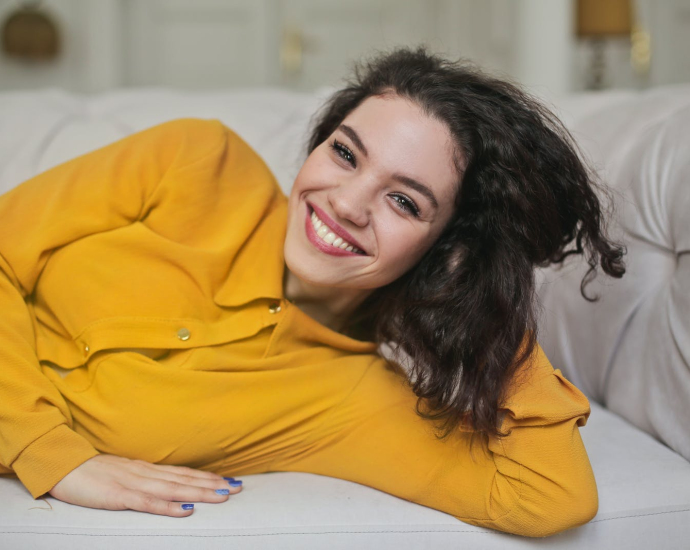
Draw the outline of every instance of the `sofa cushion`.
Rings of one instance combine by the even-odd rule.
[[[543,306],[539,340],[551,362],[590,398],[614,411],[690,460],[690,265],[690,133],[690,86],[677,86],[657,90],[626,98],[611,106],[603,95],[601,109],[589,109],[582,118],[571,118],[570,127],[586,154],[599,170],[603,181],[614,189],[616,211],[611,228],[612,237],[621,239],[628,248],[626,275],[619,281],[600,275],[587,291],[602,297],[598,303],[587,303],[580,294],[579,283],[588,268],[582,258],[572,258],[562,267],[542,270],[539,293]]]
[[[186,549],[192,546],[199,550],[216,548],[259,549],[361,548],[374,549],[462,548],[507,550],[526,547],[531,542],[525,538],[467,524],[443,513],[352,482],[310,474],[274,472],[243,477],[243,491],[222,504],[197,504],[193,515],[187,518],[172,518],[130,511],[110,511],[90,509],[68,504],[50,497],[34,501],[17,478],[0,475],[0,548],[65,549]],[[584,526],[562,532],[547,539],[549,548],[569,549],[596,548],[639,550],[651,548],[683,548],[690,539],[690,464],[616,415],[594,403],[587,427],[581,433],[598,483],[599,509],[597,516]]]

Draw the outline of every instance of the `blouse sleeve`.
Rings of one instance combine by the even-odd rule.
[[[510,435],[500,440],[489,438],[488,449],[477,436],[470,450],[470,429],[464,428],[442,441],[435,437],[431,422],[418,416],[415,409],[417,399],[404,378],[387,367],[383,359],[372,364],[348,397],[330,413],[306,450],[271,469],[309,472],[353,481],[449,514],[464,522],[524,536],[543,537],[586,523],[597,514],[598,496],[594,475],[578,429],[587,422],[591,410],[587,398],[557,370],[553,369],[538,345],[527,381],[515,387],[501,408],[503,431],[510,430]]]
[[[179,119],[145,130],[59,165],[28,180],[0,196],[0,378],[0,473],[14,472],[35,498],[48,491],[69,472],[99,452],[85,439],[72,430],[72,420],[67,404],[55,387],[42,373],[37,353],[34,329],[26,302],[34,291],[37,280],[53,251],[85,236],[126,226],[144,217],[160,198],[157,193],[162,182],[170,181],[179,170],[212,152],[224,149],[227,139],[227,130],[220,122],[192,119]]]

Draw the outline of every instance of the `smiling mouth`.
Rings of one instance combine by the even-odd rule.
[[[341,238],[327,225],[326,225],[316,214],[312,209],[310,218],[317,235],[325,242],[335,247],[358,254],[364,255],[363,251]]]
[[[307,214],[305,222],[307,226],[307,235],[310,241],[319,249],[323,252],[333,255],[340,256],[368,256],[365,252],[344,239],[322,220],[318,216],[311,205],[307,203]]]

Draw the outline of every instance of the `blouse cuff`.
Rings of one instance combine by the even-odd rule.
[[[87,460],[100,453],[84,438],[72,430],[65,424],[61,424],[51,430],[26,447],[11,465],[11,467],[32,496],[35,499],[48,492],[62,479],[69,473]]]

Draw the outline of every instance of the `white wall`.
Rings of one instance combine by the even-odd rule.
[[[519,0],[516,16],[515,60],[514,73],[517,79],[537,93],[544,96],[552,96],[564,94],[572,89],[572,52],[574,47],[573,28],[573,6],[571,0]]]
[[[280,17],[303,17],[303,28],[318,38],[318,17],[314,17],[309,5],[344,7],[362,12],[367,0],[346,3],[320,0],[164,0],[63,0],[43,0],[42,5],[57,19],[63,39],[63,53],[55,62],[29,65],[0,56],[0,90],[23,89],[53,86],[73,91],[94,92],[127,85],[164,85],[186,87],[226,87],[238,85],[287,85],[297,88],[312,88],[321,84],[318,79],[326,70],[314,70],[304,82],[281,74],[278,53],[282,24]],[[588,45],[573,38],[574,0],[375,0],[385,6],[380,13],[400,12],[397,27],[403,30],[402,36],[417,40],[426,32],[429,44],[452,57],[469,57],[488,69],[520,81],[538,94],[549,96],[583,89],[590,58]],[[250,78],[224,79],[222,69],[205,79],[201,66],[217,63],[202,52],[183,46],[184,55],[173,60],[161,58],[161,67],[180,62],[179,72],[191,78],[175,80],[169,74],[156,78],[157,59],[150,55],[150,45],[141,43],[140,37],[149,35],[145,25],[160,25],[150,31],[162,33],[159,20],[136,16],[152,12],[147,6],[183,7],[191,12],[214,6],[218,9],[256,8],[267,21],[257,25],[266,32],[252,32],[255,44],[232,54],[243,56],[243,67],[256,67]],[[612,41],[607,47],[608,85],[612,87],[636,87],[690,81],[690,0],[635,0],[641,22],[652,32],[652,67],[647,78],[636,76],[631,68],[629,42],[625,40]],[[19,4],[18,0],[0,0],[0,19]],[[331,61],[330,80],[337,71],[345,72],[350,67],[339,58]],[[207,15],[210,37],[223,36],[223,29]],[[187,39],[199,31],[200,17],[180,37]],[[327,60],[314,57],[309,67],[328,66]],[[128,59],[137,61],[140,55],[149,55],[145,64],[127,63]],[[403,31],[410,23],[420,32]],[[165,37],[177,44],[167,27]],[[424,2],[425,9],[420,11],[414,2]],[[333,51],[349,51],[329,44]]]

